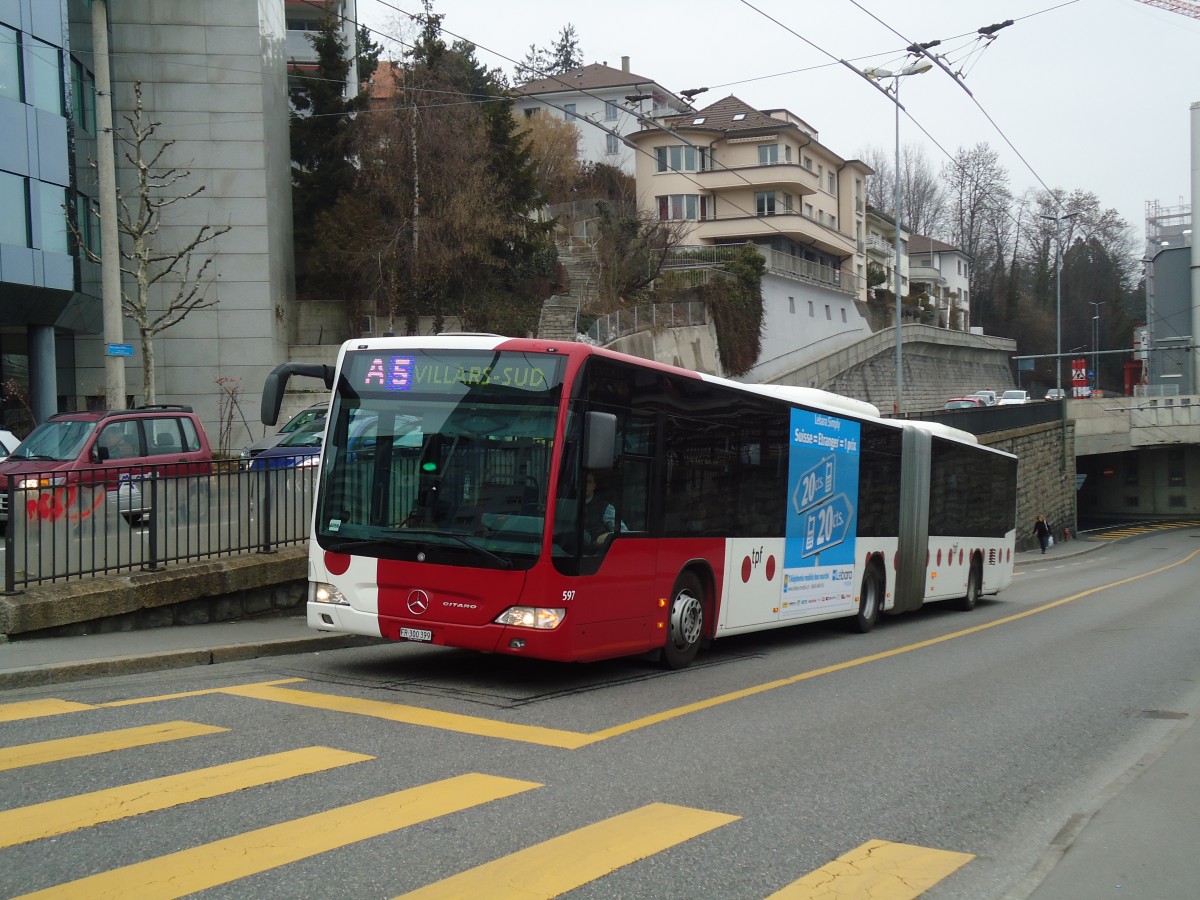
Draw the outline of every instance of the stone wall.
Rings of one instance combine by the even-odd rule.
[[[1075,484],[1074,422],[1067,420],[1035,425],[979,436],[980,442],[1018,456],[1016,524],[1017,528],[1016,550],[1021,551],[1038,547],[1032,530],[1037,514],[1045,515],[1052,527],[1056,541],[1065,539],[1064,528],[1075,536],[1077,524],[1077,496]]]

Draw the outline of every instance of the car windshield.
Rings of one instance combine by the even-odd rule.
[[[1001,398],[1005,399],[1025,399],[1025,391],[1011,390],[1009,391],[1005,391]]]
[[[368,369],[348,360],[334,401],[328,441],[325,445],[316,517],[318,542],[328,549],[407,559],[419,553],[443,563],[499,567],[531,565],[542,547],[550,464],[561,383],[561,358],[540,355],[472,352],[428,357],[413,352],[403,357],[413,384],[403,392],[381,385],[375,390],[354,390],[351,385],[370,386]],[[393,372],[399,358],[384,357],[383,370]]]
[[[34,430],[11,455],[10,459],[26,459],[68,461],[76,459],[92,433],[96,427],[96,422],[89,420],[56,420],[44,422]]]
[[[307,409],[296,415],[285,424],[280,430],[281,433],[286,433],[290,434],[310,424],[315,420],[320,420],[323,426],[326,410],[324,406]]]
[[[295,449],[304,448],[320,448],[326,421],[325,416],[319,418],[311,419],[296,429],[278,444],[278,447]]]

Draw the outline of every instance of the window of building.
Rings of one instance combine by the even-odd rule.
[[[847,312],[845,308],[841,308],[840,312],[841,314],[841,319],[844,324],[848,322],[847,316]]]
[[[826,303],[825,308],[826,319],[831,321],[832,319],[830,306]]]
[[[524,117],[528,119],[532,118],[540,111],[539,108],[527,108],[523,110]]]
[[[700,219],[704,210],[706,198],[699,195],[662,195],[657,197],[660,221],[672,221],[687,220],[694,221]]]
[[[783,210],[788,213],[793,212],[793,196],[789,193],[784,192],[780,195],[782,199]]]
[[[758,146],[758,159],[759,165],[771,165],[779,163],[779,150],[780,148],[778,144],[767,144]]]
[[[795,300],[793,296],[788,296],[789,311],[790,315],[795,313]]]
[[[837,194],[836,174],[832,171],[827,174],[827,190],[829,194],[836,196]]]
[[[670,145],[656,148],[657,172],[673,171],[680,172],[687,172],[704,171],[707,167],[707,151],[703,148],[698,148],[687,145]]]
[[[837,227],[837,221],[836,216],[830,214],[829,219],[829,223],[830,227],[836,229]]]
[[[576,104],[572,103],[566,103],[563,105],[564,117],[564,121],[569,121],[576,117]]]
[[[614,101],[606,101],[605,106],[605,119],[609,121],[617,120],[618,116],[619,107]]]
[[[17,32],[13,29],[0,24],[0,95],[17,101],[21,100],[21,74],[19,46],[17,40]]]
[[[815,313],[814,302],[811,300],[807,301],[808,307],[808,313],[810,317],[815,317]]]
[[[774,192],[756,192],[756,214],[759,216],[765,216],[774,215],[776,211],[776,197]]]
[[[82,194],[76,193],[75,198],[76,226],[79,233],[82,255],[88,252],[99,256],[101,251],[101,235],[98,204]]]
[[[733,116],[733,121],[740,121],[745,119],[745,113],[738,113]]]
[[[66,201],[66,189],[39,181],[38,186],[38,211],[41,234],[40,249],[50,252],[68,253],[66,212],[64,208]]]
[[[606,152],[609,154],[615,154],[619,152],[620,146],[619,138],[615,135],[610,134],[606,136]]]
[[[78,60],[72,59],[72,75],[73,117],[76,125],[89,134],[96,134],[95,111],[95,84],[94,75],[83,66]]]
[[[27,179],[11,173],[0,171],[0,209],[4,209],[4,214],[0,216],[0,243],[25,247],[29,245]]]
[[[39,108],[57,115],[63,115],[63,84],[62,79],[61,50],[41,40],[24,35],[25,48],[26,102]]]
[[[812,204],[806,203],[804,205],[804,215],[809,218],[813,218],[814,210]]]
[[[811,158],[805,155],[802,161],[803,166],[811,172],[813,168],[813,163]]]

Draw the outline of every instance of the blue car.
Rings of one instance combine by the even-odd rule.
[[[264,450],[250,459],[249,470],[254,471],[319,465],[321,448],[327,416],[323,415],[306,422],[274,446]]]

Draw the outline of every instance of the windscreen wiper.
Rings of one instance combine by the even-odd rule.
[[[464,536],[457,533],[427,529],[396,528],[386,530],[387,535],[415,537],[444,537],[452,539],[467,548],[500,564],[503,569],[510,569],[514,566],[512,561],[481,546]],[[364,538],[360,539],[349,539],[328,545],[327,549],[333,552],[342,552],[351,551],[364,545],[380,547],[395,546],[397,542],[378,538]]]

